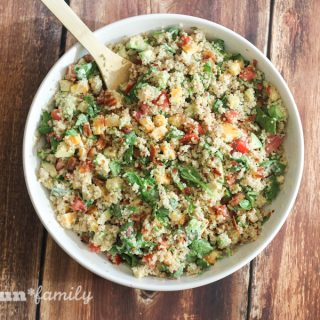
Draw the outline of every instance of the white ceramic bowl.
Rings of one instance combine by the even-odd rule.
[[[34,143],[34,137],[40,118],[41,109],[45,108],[57,88],[58,81],[62,76],[67,66],[77,60],[87,52],[78,44],[73,47],[57,61],[43,81],[35,96],[29,112],[25,127],[23,151],[24,174],[29,194],[35,209],[45,227],[62,249],[83,266],[101,277],[126,286],[149,290],[171,291],[196,287],[216,281],[231,274],[255,258],[270,242],[275,236],[285,221],[294,203],[300,184],[303,168],[303,161],[304,149],[302,128],[297,108],[291,93],[282,77],[268,59],[254,46],[241,36],[222,26],[206,20],[190,16],[167,14],[153,14],[133,17],[119,21],[99,29],[96,34],[99,39],[106,43],[119,41],[125,36],[129,36],[156,29],[166,26],[182,24],[184,28],[197,27],[204,31],[209,39],[218,38],[225,40],[227,49],[235,53],[239,52],[248,59],[255,59],[259,62],[258,67],[266,74],[266,78],[272,82],[278,89],[288,109],[289,115],[287,137],[284,144],[289,164],[283,189],[270,208],[276,211],[264,226],[262,233],[257,241],[242,246],[237,249],[233,256],[223,259],[201,275],[185,277],[177,280],[163,279],[149,277],[140,279],[135,278],[128,267],[124,265],[116,266],[111,264],[104,256],[90,252],[75,234],[62,228],[57,221],[53,210],[50,204],[47,191],[38,183],[36,174],[39,164]]]

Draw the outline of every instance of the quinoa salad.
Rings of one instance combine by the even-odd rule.
[[[135,36],[109,47],[117,53],[133,62],[128,83],[124,83],[116,90],[109,90],[105,87],[96,64],[89,54],[68,67],[51,103],[42,114],[38,128],[39,140],[37,151],[41,162],[38,173],[39,181],[47,190],[58,221],[65,228],[77,233],[93,252],[102,254],[114,264],[126,263],[137,277],[151,276],[177,278],[183,275],[199,274],[223,258],[231,255],[239,245],[255,240],[272,212],[263,208],[281,192],[286,166],[282,143],[286,133],[287,111],[276,88],[267,81],[256,60],[248,61],[239,54],[227,52],[222,39],[208,40],[202,30],[194,29],[188,32],[176,27],[169,28]]]

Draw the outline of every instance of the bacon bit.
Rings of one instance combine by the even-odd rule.
[[[126,87],[124,91],[127,95],[128,94],[134,86],[135,84],[135,82],[129,82]]]
[[[51,112],[51,116],[53,120],[57,120],[57,121],[61,120],[61,116],[58,109],[56,109]]]
[[[90,251],[92,252],[99,253],[101,251],[100,246],[98,246],[92,243],[90,243],[89,246]]]
[[[127,134],[131,132],[132,130],[132,128],[128,127],[124,127],[120,130],[124,133]]]
[[[86,137],[89,137],[91,134],[92,133],[91,128],[89,123],[85,123],[83,126],[83,132]]]
[[[92,169],[92,161],[90,160],[86,160],[86,161],[81,163],[79,169],[80,173],[90,172]]]
[[[157,153],[157,151],[154,145],[150,145],[150,158],[151,162],[155,162],[156,157]]]
[[[199,135],[202,135],[206,133],[206,131],[204,127],[199,124],[198,125],[198,131]]]
[[[88,54],[87,53],[84,57],[83,55],[83,59],[88,63],[94,61],[94,59],[92,55]]]
[[[221,176],[220,170],[219,172],[216,168],[213,168],[212,171],[213,173],[219,176]]]
[[[240,233],[240,230],[238,226],[236,221],[235,216],[236,215],[232,214],[232,222],[235,229]]]
[[[230,217],[227,206],[225,205],[221,205],[217,206],[213,206],[212,209],[214,210],[215,214],[215,215],[219,216],[220,215],[227,218]]]
[[[258,63],[259,62],[255,59],[253,59],[252,64],[255,68],[256,67]]]
[[[267,137],[266,149],[267,153],[271,153],[275,151],[280,147],[283,142],[283,138],[278,135],[271,135]]]
[[[95,147],[92,147],[89,151],[87,155],[88,158],[90,159],[94,159],[94,158],[96,151]]]
[[[170,104],[169,98],[166,92],[162,92],[157,98],[152,101],[152,103],[163,109],[166,109]]]
[[[210,59],[211,60],[214,62],[216,62],[216,57],[214,53],[211,51],[207,50],[203,52],[203,59],[208,60]]]
[[[263,167],[259,167],[256,172],[253,173],[253,176],[256,178],[264,178],[265,174],[265,171]]]
[[[233,207],[237,206],[245,197],[245,195],[241,192],[238,193],[232,197],[232,198],[229,202],[229,204]]]
[[[65,164],[63,159],[59,158],[56,162],[55,167],[57,171],[59,171],[64,168]]]
[[[191,40],[191,38],[192,37],[188,36],[183,35],[182,37],[181,35],[179,47],[180,46],[182,47],[188,45]]]
[[[236,180],[236,175],[234,174],[230,174],[226,176],[226,180],[229,186],[233,186],[235,184]]]
[[[105,183],[103,180],[99,179],[99,177],[95,176],[92,178],[93,185],[94,184],[97,186],[104,187]]]
[[[227,111],[224,115],[226,122],[231,123],[235,121],[235,119],[236,121],[239,115],[237,111]]]
[[[252,81],[256,76],[256,72],[255,74],[254,67],[252,65],[248,65],[250,66],[244,68],[241,72],[239,76],[242,79],[246,81]]]
[[[66,72],[65,79],[69,81],[74,82],[77,80],[76,72],[75,71],[75,66],[76,65],[72,64],[68,66]]]
[[[142,115],[143,114],[139,111],[134,111],[133,114],[133,118],[137,121],[139,121],[141,119]]]
[[[91,205],[86,212],[87,215],[94,215],[97,210],[97,207],[95,205]]]
[[[158,250],[162,250],[168,247],[168,243],[167,240],[160,239],[159,242],[159,243],[156,248]]]
[[[247,140],[246,140],[242,138],[236,140],[232,143],[232,147],[234,150],[244,154],[249,152],[249,146]]]
[[[97,98],[97,103],[100,105],[111,107],[117,105],[117,100],[114,96],[112,92],[106,90],[102,90],[98,97]]]
[[[142,103],[140,107],[140,111],[142,115],[146,115],[149,114],[150,110],[150,106],[146,104]]]
[[[73,172],[78,163],[78,162],[77,158],[73,157],[72,157],[68,159],[67,163],[66,168],[69,172]]]
[[[192,194],[192,189],[189,187],[187,187],[183,189],[184,194],[188,195]]]
[[[100,135],[100,136],[97,142],[96,141],[96,146],[97,150],[102,150],[106,147],[107,143],[107,141],[103,135]]]
[[[71,206],[73,211],[76,211],[85,212],[87,209],[84,203],[79,197],[75,197],[73,201],[72,206]]]
[[[153,269],[155,267],[155,263],[152,260],[152,259],[154,255],[155,254],[151,253],[147,255],[146,255],[142,258],[143,262],[145,262],[149,267]]]
[[[89,236],[85,235],[82,235],[80,238],[81,241],[87,244],[89,244]]]
[[[180,140],[179,139],[180,143],[185,144],[191,143],[193,144],[197,144],[199,141],[199,136],[197,134],[193,133],[189,133],[185,134]]]

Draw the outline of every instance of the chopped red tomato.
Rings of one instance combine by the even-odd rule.
[[[56,109],[51,112],[51,116],[53,120],[61,120],[61,114],[60,116],[59,111],[60,110]]]
[[[97,253],[98,253],[102,250],[100,250],[100,246],[98,246],[94,244],[90,243],[89,246],[90,251]]]
[[[193,133],[189,133],[185,134],[180,140],[179,139],[180,143],[185,144],[191,143],[193,144],[197,144],[199,141],[199,136],[197,134]]]
[[[183,36],[185,35],[181,36],[180,41],[181,39],[181,45],[182,47],[188,44],[189,44],[190,40],[191,42],[191,37],[189,36]]]
[[[158,106],[163,109],[167,108],[169,106],[170,102],[169,103],[169,98],[166,92],[162,92],[156,99],[151,102],[155,104]]]
[[[252,65],[248,65],[250,66],[244,68],[242,72],[240,73],[239,77],[242,79],[246,81],[251,81],[255,78],[256,74],[254,70],[254,67]]]
[[[214,206],[213,208],[214,210],[216,215],[221,215],[225,217],[229,217],[229,213],[226,205],[221,205],[217,206]]]
[[[241,138],[243,139],[238,139],[233,142],[232,146],[234,150],[244,154],[249,152],[249,148],[248,143],[245,139]]]
[[[255,59],[253,59],[252,64],[255,68],[256,67],[258,63],[259,62]]]
[[[72,210],[74,211],[78,211],[85,212],[87,209],[84,203],[79,197],[75,197],[72,204]]]
[[[224,115],[224,118],[225,116],[227,122],[231,123],[235,121],[238,117],[239,115],[237,111],[229,110],[231,111],[227,111]]]
[[[272,135],[267,138],[266,149],[267,153],[271,153],[275,151],[279,148],[283,141],[283,138],[277,135]]]
[[[106,255],[110,262],[112,262],[114,264],[119,265],[122,261],[122,259],[120,255],[118,254],[114,255],[110,254],[108,254]]]

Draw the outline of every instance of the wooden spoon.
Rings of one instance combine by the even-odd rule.
[[[68,5],[62,0],[41,0],[48,8],[62,23],[89,52],[93,57],[99,68],[104,81],[108,89],[115,89],[122,83],[128,80],[129,74],[129,69],[132,65],[132,63],[118,55],[109,49],[102,43],[101,43],[84,23],[80,19]]]

